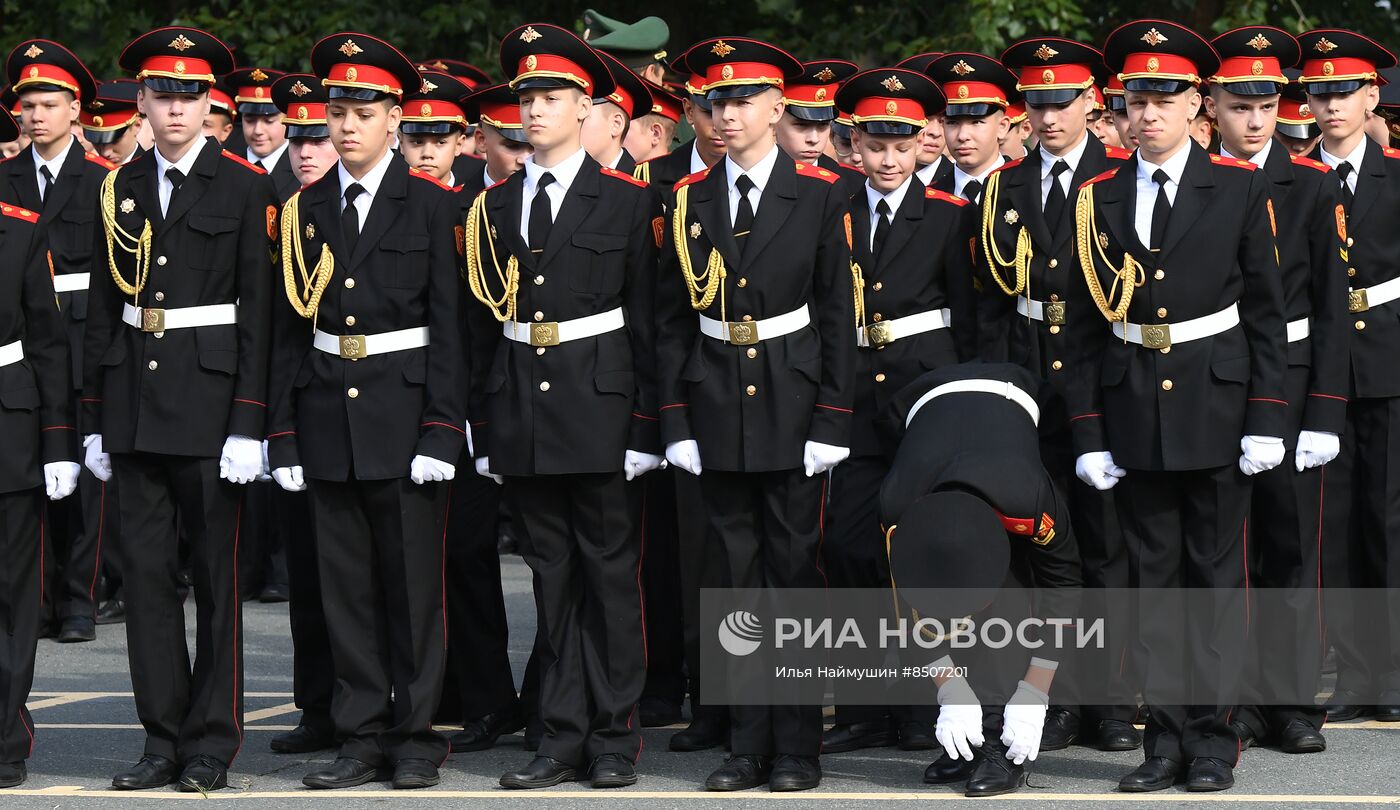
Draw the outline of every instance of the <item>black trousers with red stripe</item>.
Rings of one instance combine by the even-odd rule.
[[[84,466],[80,472],[77,496],[48,504],[50,535],[45,551],[45,603],[44,618],[60,621],[72,617],[94,618],[100,595],[97,591],[102,568],[102,554],[108,538],[114,536],[117,520],[115,504],[107,500],[109,485],[98,480]]]
[[[446,612],[444,582],[445,528],[450,483],[415,484],[408,478],[381,480],[335,482],[316,479],[308,482],[323,604],[336,685],[332,701],[332,715],[341,744],[339,754],[379,767],[412,758],[442,764],[449,752],[448,740],[431,725],[443,682],[446,653]]]
[[[699,476],[709,534],[705,543],[712,553],[721,555],[728,565],[730,587],[740,589],[821,588],[827,583],[820,564],[823,504],[826,476],[807,477],[802,469],[752,473],[706,470]],[[819,755],[822,735],[821,705],[814,703],[805,705],[736,705],[731,708],[731,748],[733,755]],[[771,680],[764,679],[753,685],[753,689],[771,689]],[[710,628],[701,628],[701,632],[715,632]]]
[[[538,754],[583,768],[602,754],[619,754],[635,762],[641,750],[640,723],[634,712],[646,678],[646,649],[639,564],[642,552],[637,524],[642,490],[640,481],[630,484],[619,473],[506,477],[503,493],[518,523],[520,553],[534,573],[539,626],[535,652],[540,672],[540,717],[545,731]]]
[[[136,453],[111,455],[122,525],[121,547],[127,611],[126,624],[132,682],[137,712],[147,735],[144,752],[180,762],[207,754],[227,764],[234,760],[242,744],[243,680],[241,606],[238,594],[237,565],[242,488],[219,478],[219,459]],[[187,649],[184,613],[177,591],[180,537],[188,540],[197,617],[196,654],[192,669]]]
[[[1211,605],[1191,605],[1172,622],[1173,610],[1154,599],[1140,605],[1140,647],[1138,651],[1145,698],[1151,710],[1144,738],[1144,754],[1186,763],[1199,756],[1236,762],[1240,741],[1229,725],[1241,674],[1247,617],[1245,601],[1245,531],[1253,482],[1233,465],[1197,471],[1129,470],[1114,490],[1136,585],[1142,589],[1208,589],[1215,594]],[[1183,695],[1183,685],[1190,690],[1191,705],[1153,699],[1155,694]]]
[[[26,703],[33,680],[41,598],[41,560],[46,543],[45,502],[42,488],[0,494],[0,583],[0,626],[5,632],[0,638],[0,728],[0,762],[18,762],[29,758],[33,747],[34,727]]]

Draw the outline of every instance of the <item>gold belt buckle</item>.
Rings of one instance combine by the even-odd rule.
[[[1165,324],[1145,325],[1141,328],[1143,346],[1150,349],[1159,349],[1168,348],[1172,345],[1170,326]]]
[[[888,322],[870,323],[866,328],[867,342],[874,347],[882,347],[891,343],[896,339],[893,330]]]
[[[1348,293],[1348,309],[1350,313],[1358,313],[1367,311],[1369,309],[1368,292],[1365,288],[1357,290],[1350,290]]]
[[[532,347],[552,347],[560,344],[559,333],[559,324],[555,322],[539,322],[530,324],[529,343]]]
[[[1050,302],[1045,304],[1043,309],[1045,322],[1050,325],[1057,326],[1061,326],[1065,324],[1066,316],[1066,302]]]
[[[340,358],[354,360],[362,359],[368,356],[365,335],[345,335],[339,337]]]
[[[165,310],[160,308],[141,308],[140,315],[141,331],[148,333],[161,332],[165,331]]]
[[[760,341],[756,324],[749,322],[726,322],[726,329],[729,342],[734,345],[744,346],[755,344]]]

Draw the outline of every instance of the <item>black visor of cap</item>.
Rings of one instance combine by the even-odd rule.
[[[1126,111],[1126,101],[1124,97],[1115,95],[1106,97],[1106,107],[1110,110],[1116,113]]]
[[[212,84],[208,82],[175,79],[166,77],[149,76],[143,79],[143,83],[149,90],[159,93],[169,93],[195,95],[200,95],[206,93]]]
[[[260,103],[240,102],[236,104],[239,114],[246,115],[279,115],[280,112],[276,105],[271,103]]]
[[[500,128],[484,122],[480,126],[484,128],[493,130],[499,134],[505,139],[517,143],[528,144],[528,137],[523,127],[519,128]]]
[[[710,89],[707,93],[707,97],[710,102],[721,100],[747,98],[758,94],[773,87],[772,85],[762,84],[744,84]]]
[[[1244,96],[1268,96],[1280,94],[1282,86],[1278,83],[1270,81],[1242,81],[1244,82],[1218,83],[1221,89],[1233,94]]]
[[[1057,88],[1055,89],[1028,89],[1024,91],[1024,100],[1027,105],[1035,107],[1064,105],[1071,102],[1082,94],[1085,90],[1073,88]]]
[[[998,105],[988,103],[954,104],[949,103],[944,114],[946,118],[966,117],[981,118],[999,111],[1004,112],[1004,108]]]
[[[690,94],[689,98],[692,104],[704,111],[707,112],[711,111],[712,107],[709,99],[703,94]]]
[[[852,126],[832,120],[831,129],[833,137],[839,138],[847,141],[851,140],[852,130]]]
[[[1315,96],[1352,93],[1364,86],[1366,82],[1359,80],[1346,80],[1330,82],[1307,82],[1302,85],[1307,94]]]
[[[397,100],[396,96],[375,89],[367,88],[346,87],[337,85],[329,85],[327,89],[327,99],[345,99],[369,102],[376,101],[386,98],[391,98]]]
[[[41,83],[32,83],[25,86],[20,93],[21,96],[27,93],[34,92],[66,92],[73,96],[73,89],[55,84]]]
[[[425,122],[406,122],[401,122],[400,129],[405,134],[428,134],[443,135],[451,133],[464,131],[462,125],[454,122],[441,121]]]
[[[1308,124],[1287,124],[1279,122],[1276,127],[1276,131],[1285,136],[1298,140],[1307,140],[1315,136],[1314,125]]]
[[[1125,90],[1136,92],[1150,92],[1170,94],[1175,94],[1187,91],[1193,87],[1192,83],[1183,80],[1135,78],[1124,80]]]
[[[522,79],[514,88],[517,93],[525,90],[570,88],[582,90],[581,86],[569,80],[561,78],[539,76]]]
[[[103,145],[116,142],[126,131],[128,127],[123,127],[113,130],[98,130],[84,129],[85,138],[91,143],[98,145]]]
[[[819,107],[808,107],[790,104],[784,109],[796,119],[811,122],[828,122],[834,120],[836,116],[835,107],[831,105]]]
[[[286,128],[286,137],[289,139],[320,139],[329,138],[329,128],[325,125],[320,125],[302,126],[289,124]]]
[[[862,131],[871,135],[909,137],[920,133],[923,129],[907,123],[886,121],[865,121],[858,124]]]

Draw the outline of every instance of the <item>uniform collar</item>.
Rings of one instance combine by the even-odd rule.
[[[1153,175],[1158,168],[1166,172],[1171,182],[1180,185],[1193,145],[1188,137],[1187,143],[1161,165],[1149,162],[1139,150],[1137,154],[1137,179],[1155,183]]]
[[[1260,167],[1265,166],[1266,162],[1274,143],[1273,139],[1268,139],[1260,151],[1248,159],[1251,162]],[[1229,153],[1223,145],[1220,148],[1220,153],[1222,157],[1237,159],[1242,159]]]
[[[1043,147],[1038,149],[1041,157],[1041,178],[1049,176],[1053,167],[1057,161],[1064,160],[1068,167],[1071,178],[1075,174],[1084,154],[1090,135],[1086,129],[1077,145],[1071,148],[1068,153],[1062,156],[1055,156]]]
[[[765,156],[750,169],[746,171],[742,169],[727,155],[724,160],[729,188],[734,188],[738,177],[746,174],[753,183],[755,188],[761,195],[770,177],[777,160],[779,149],[775,144]]]
[[[878,204],[881,200],[885,201],[889,208],[892,215],[899,210],[914,179],[912,173],[898,188],[887,194],[882,194],[874,189],[867,180],[865,184],[865,190],[869,209],[872,215],[876,212]]]
[[[690,161],[690,174],[702,172],[709,168],[702,158],[698,150],[698,144],[693,142],[692,145]]]
[[[534,154],[526,159],[524,166],[526,192],[532,194],[537,187],[538,179],[547,172],[552,175],[554,181],[563,191],[567,192],[581,168],[588,154],[581,146],[578,151],[555,166],[546,169],[537,165],[534,160]]]
[[[939,170],[947,158],[940,153],[937,159],[933,162],[916,170],[915,174],[924,185],[928,185],[932,183],[935,175]]]
[[[71,135],[64,148],[55,159],[46,161],[41,158],[37,145],[33,150],[36,173],[44,166],[48,166],[51,174],[56,181],[63,167],[75,144],[75,140]]]
[[[281,146],[265,157],[257,157],[249,147],[247,150],[247,160],[252,163],[262,165],[269,174],[287,149],[290,143],[288,140],[284,140]]]
[[[172,168],[179,170],[184,177],[189,177],[193,167],[202,151],[208,144],[208,138],[200,137],[178,162],[172,163],[162,154],[158,145],[152,147],[155,155],[159,178],[165,178],[168,170]]]
[[[1343,162],[1350,163],[1354,171],[1360,171],[1369,138],[1368,136],[1363,136],[1359,141],[1356,147],[1346,156],[1333,156],[1323,146],[1319,145],[1319,151],[1324,163],[1334,169]]]
[[[357,180],[350,175],[342,162],[337,164],[337,170],[342,196],[351,184],[358,183],[371,201],[377,195],[377,191],[382,182],[395,155],[394,150],[386,150],[385,154],[377,164],[368,171],[362,179]]]

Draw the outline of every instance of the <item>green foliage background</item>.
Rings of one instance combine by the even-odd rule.
[[[1312,27],[1346,27],[1366,33],[1392,49],[1400,45],[1400,16],[1389,0],[1084,0],[705,0],[689,5],[611,0],[598,11],[626,21],[653,14],[666,18],[673,32],[668,50],[676,55],[690,42],[711,35],[751,35],[784,46],[803,59],[847,57],[870,67],[928,50],[972,50],[997,55],[1007,44],[1027,34],[1052,34],[1098,43],[1119,23],[1143,16],[1182,21],[1207,34],[1246,24],[1269,23],[1297,33]],[[346,29],[375,34],[400,47],[410,58],[461,57],[497,74],[496,49],[501,36],[527,20],[576,26],[585,6],[553,0],[509,4],[490,0],[419,0],[335,0],[334,4],[293,0],[211,0],[201,5],[159,0],[136,3],[107,0],[0,0],[0,46],[7,52],[17,42],[33,36],[55,39],[75,49],[99,78],[120,76],[115,63],[121,48],[135,36],[160,25],[185,24],[208,29],[234,46],[240,63],[305,70],[311,44],[321,36]]]

